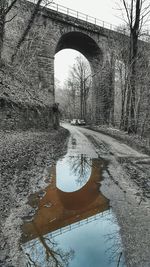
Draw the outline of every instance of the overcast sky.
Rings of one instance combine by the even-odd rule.
[[[118,25],[122,24],[122,20],[121,19],[117,17],[119,15],[117,11],[117,3],[121,2],[120,1],[120,0],[70,0],[55,0],[54,2],[67,7],[78,11],[89,15],[109,23],[111,24]],[[70,50],[63,50],[56,54],[55,57],[55,76],[59,81],[60,79],[61,85],[62,85],[65,79],[67,79],[70,66],[74,64],[75,60],[75,56],[76,58],[79,52],[75,51],[68,49]]]
[[[84,13],[97,18],[113,24],[117,24],[122,22],[121,21],[119,18],[116,17],[117,10],[116,12],[117,4],[121,1],[119,0],[55,0],[54,2],[67,7]]]

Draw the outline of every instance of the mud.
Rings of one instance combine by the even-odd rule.
[[[49,169],[53,161],[55,161],[66,153],[67,143],[69,133],[66,129],[61,128],[57,131],[45,132],[0,132],[0,167],[1,171],[0,178],[1,195],[0,210],[1,217],[0,234],[1,254],[0,257],[0,266],[7,267],[13,266],[23,267],[22,257],[22,253],[20,248],[19,241],[21,235],[20,231],[20,227],[23,221],[23,217],[30,221],[34,215],[34,211],[28,204],[28,195],[42,188],[45,183],[45,179],[49,174]]]

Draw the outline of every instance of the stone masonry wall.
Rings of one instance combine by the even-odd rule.
[[[0,71],[0,86],[1,90],[0,93],[0,129],[7,130],[27,130],[31,128],[42,130],[49,129],[53,127],[53,111],[51,105],[50,107],[45,105],[33,98],[33,96],[30,92],[30,88],[25,84],[21,81],[19,81],[14,77],[12,75],[13,71],[9,72],[4,67],[3,71],[4,72]]]
[[[127,37],[118,33],[86,22],[45,8],[39,11],[32,28],[24,43],[18,53],[12,65],[11,58],[14,52],[17,43],[26,26],[26,24],[34,8],[32,3],[20,0],[12,11],[12,14],[9,14],[10,18],[17,12],[17,16],[11,22],[6,24],[5,35],[5,41],[3,53],[3,57],[7,64],[10,64],[13,71],[13,75],[11,81],[11,86],[14,82],[13,79],[19,81],[19,90],[15,90],[15,101],[18,106],[22,105],[23,112],[19,113],[23,115],[25,105],[31,108],[26,108],[32,113],[32,109],[34,109],[33,113],[42,121],[46,109],[47,111],[46,116],[52,123],[53,119],[53,115],[52,112],[48,113],[52,108],[55,101],[54,80],[54,58],[56,53],[63,49],[68,48],[76,49],[80,52],[88,59],[91,66],[93,79],[92,108],[93,122],[103,124],[113,121],[114,103],[114,91],[113,74],[112,69],[114,69],[112,65],[111,58],[112,51],[117,50],[116,41],[120,37],[127,41]],[[43,108],[43,112],[36,114],[37,107]],[[3,92],[8,94],[10,99],[11,91],[11,87],[8,92]],[[23,121],[28,120],[28,116],[24,116]],[[109,44],[113,42],[113,46]],[[29,120],[28,125],[31,125]],[[0,97],[3,97],[2,93]],[[32,117],[34,121],[34,115]],[[18,93],[20,97],[18,98]]]
[[[23,84],[26,84],[27,91],[31,93],[31,99],[35,101],[35,107],[37,102],[47,107],[52,107],[55,100],[54,97],[54,61],[55,53],[64,48],[73,48],[83,53],[89,61],[94,72],[93,92],[93,116],[95,122],[105,122],[105,117],[109,118],[104,113],[103,106],[107,106],[104,102],[109,102],[104,95],[105,88],[109,88],[110,86],[108,80],[101,76],[101,82],[98,81],[101,71],[101,67],[105,68],[107,57],[106,48],[107,50],[107,36],[104,29],[101,27],[101,34],[99,27],[95,27],[95,26],[68,16],[51,11],[45,9],[45,10],[39,13],[31,30],[29,35],[20,50],[13,64],[15,72],[14,76],[18,79],[21,79]],[[5,37],[5,44],[3,54],[8,63],[10,62],[20,35],[25,28],[25,24],[30,16],[33,9],[33,5],[24,1],[20,1],[19,3],[13,11],[15,13],[17,8],[17,15],[9,26],[7,25]],[[77,43],[72,43],[64,38],[58,50],[57,48],[62,37],[69,33],[70,33],[70,41],[74,32],[77,33]],[[24,96],[24,86],[20,87],[21,93]],[[85,36],[88,42],[84,42]]]
[[[52,115],[51,117],[52,110],[45,107],[37,106],[20,105],[9,101],[3,98],[0,98],[0,129],[7,130],[21,130],[36,129],[43,130],[52,128]]]
[[[37,40],[39,33],[33,30],[30,34],[18,53],[13,63],[11,62],[11,58],[15,50],[16,45],[26,26],[26,24],[30,16],[33,9],[28,7],[24,2],[20,2],[9,15],[11,18],[17,11],[17,15],[11,24],[6,24],[5,33],[5,39],[3,53],[4,66],[0,73],[0,129],[9,130],[15,130],[19,129],[26,130],[32,128],[40,129],[41,130],[53,128],[53,111],[52,107],[54,103],[54,90],[50,91],[51,86],[46,81],[50,81],[54,89],[53,61],[49,63],[47,57],[46,59],[39,53],[38,48],[40,45]],[[49,70],[48,78],[46,74],[47,67]],[[50,65],[52,62],[52,68]]]

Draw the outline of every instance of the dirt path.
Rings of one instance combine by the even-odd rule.
[[[135,150],[109,136],[90,130],[84,128],[65,125],[65,126],[70,132],[74,139],[79,137],[81,139],[86,137],[89,141],[98,156],[105,159],[109,162],[108,168],[104,174],[105,178],[103,182],[103,186],[101,190],[110,201],[112,208],[116,215],[120,226],[121,235],[128,267],[150,267],[150,255],[149,251],[150,245],[150,170],[149,166],[150,162],[150,158],[148,155],[142,154]],[[88,150],[88,146],[84,146],[83,153]],[[81,143],[80,139],[79,143]]]

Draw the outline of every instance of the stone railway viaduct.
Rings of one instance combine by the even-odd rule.
[[[93,120],[97,123],[106,123],[113,119],[114,115],[114,74],[115,66],[112,58],[112,54],[117,48],[117,41],[120,37],[127,41],[128,37],[112,30],[107,29],[77,18],[46,8],[41,8],[36,18],[33,26],[27,38],[17,56],[17,59],[13,62],[14,75],[17,80],[14,91],[18,87],[20,89],[13,94],[20,95],[19,103],[27,102],[28,108],[28,112],[22,111],[20,105],[19,117],[16,121],[16,126],[21,121],[23,115],[24,124],[27,127],[34,124],[39,124],[40,119],[44,125],[51,125],[52,121],[52,112],[51,108],[55,100],[54,77],[54,62],[55,54],[63,49],[69,48],[74,49],[82,53],[88,60],[90,64],[92,72],[93,80],[92,96]],[[20,1],[13,10],[8,19],[17,13],[17,16],[13,19],[11,23],[7,23],[5,31],[5,43],[3,53],[5,60],[9,63],[14,52],[15,48],[20,36],[24,30],[27,21],[34,6],[32,3],[25,1]],[[44,113],[42,107],[42,106],[44,106]],[[27,122],[28,120],[33,122]]]

